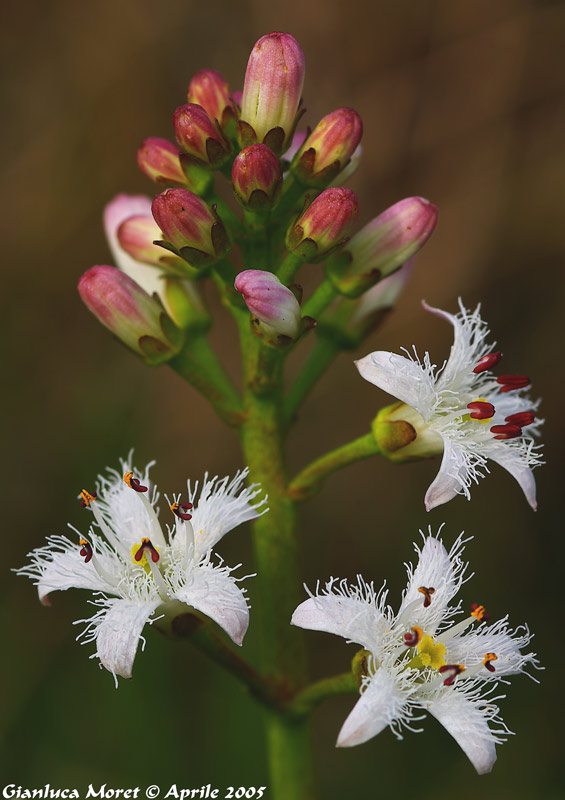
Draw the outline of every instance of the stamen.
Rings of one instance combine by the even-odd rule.
[[[174,502],[170,507],[171,511],[179,518],[185,521],[189,521],[192,517],[192,516],[188,511],[193,508],[193,504],[189,502],[181,504]]]
[[[473,603],[470,608],[471,616],[475,617],[479,622],[484,621],[488,621],[491,617],[486,611],[485,607],[477,603]]]
[[[486,420],[492,418],[495,413],[495,407],[490,403],[480,400],[471,402],[467,406],[467,408],[472,410],[469,416],[471,419],[480,420]]]
[[[92,502],[96,499],[97,495],[95,492],[89,492],[84,489],[80,493],[80,501],[81,507],[85,508],[90,506]]]
[[[423,630],[418,626],[414,626],[409,630],[411,631],[404,634],[404,640],[406,647],[413,647],[417,645],[421,640],[423,635]]]
[[[439,672],[443,675],[447,675],[443,683],[446,687],[452,685],[456,677],[460,674],[465,671],[465,666],[461,664],[450,664],[439,667]]]
[[[497,378],[497,382],[502,385],[501,391],[506,392],[525,387],[530,384],[530,380],[528,376],[516,374],[501,375]]]
[[[85,563],[87,563],[92,559],[93,555],[93,551],[91,546],[89,542],[82,538],[79,541],[79,546],[81,546],[80,554],[84,559]]]
[[[435,588],[431,587],[425,587],[423,586],[418,588],[418,591],[423,594],[425,598],[424,601],[424,608],[430,607],[431,602],[431,597],[435,592]]]
[[[486,653],[483,659],[483,665],[491,672],[495,672],[495,668],[491,663],[499,658],[495,653],[490,653]]]
[[[491,369],[499,363],[502,357],[502,351],[497,351],[490,354],[483,356],[477,363],[477,364],[473,370],[474,373],[478,374],[484,371]]]
[[[520,412],[511,415],[505,418],[505,422],[522,427],[532,424],[535,420],[535,416],[534,412]]]
[[[131,488],[137,492],[143,493],[148,491],[148,487],[142,485],[139,479],[135,478],[132,471],[125,473],[124,478],[124,482]]]
[[[159,553],[148,538],[143,538],[141,544],[141,545],[134,555],[135,562],[140,562],[142,559],[145,552],[149,554],[153,563],[157,563],[159,559]],[[149,556],[146,557],[149,559]]]
[[[501,425],[495,425],[490,428],[490,431],[495,434],[494,438],[498,440],[505,440],[515,438],[522,435],[522,429],[517,425],[508,423]]]

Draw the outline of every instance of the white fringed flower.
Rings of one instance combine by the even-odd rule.
[[[51,591],[85,587],[103,596],[92,603],[101,609],[87,622],[87,628],[80,636],[84,642],[95,641],[100,663],[114,675],[129,678],[144,625],[180,602],[210,617],[240,646],[248,626],[249,614],[245,590],[237,586],[241,578],[231,577],[233,569],[212,561],[212,548],[229,530],[266,512],[264,499],[254,503],[260,491],[257,484],[244,488],[247,469],[238,472],[233,479],[204,478],[201,488],[188,482],[188,502],[182,502],[181,496],[174,496],[170,507],[175,516],[173,525],[163,529],[158,517],[159,493],[148,483],[152,461],[142,472],[132,467],[130,458],[120,461],[120,471],[109,469],[107,475],[99,476],[95,493],[81,492],[82,505],[92,511],[95,521],[86,538],[80,537],[78,545],[65,536],[48,537],[46,545],[30,553],[31,563],[18,572],[35,580],[41,601],[48,604],[47,596]]]
[[[539,402],[530,400],[526,388],[530,382],[528,376],[511,374],[494,377],[490,371],[501,359],[503,353],[493,352],[494,346],[485,342],[490,331],[480,315],[480,305],[471,313],[460,302],[460,313],[456,315],[423,304],[425,309],[450,322],[454,329],[454,340],[448,360],[439,368],[433,364],[427,352],[422,361],[407,351],[405,356],[383,351],[373,352],[355,363],[362,377],[402,401],[379,414],[375,423],[375,433],[378,439],[380,430],[393,431],[389,423],[405,422],[410,433],[403,442],[394,442],[394,451],[388,454],[395,460],[406,460],[443,453],[440,471],[426,493],[425,504],[428,511],[450,500],[457,494],[463,494],[470,500],[470,488],[488,471],[487,460],[492,460],[507,470],[518,482],[532,508],[536,509],[536,494],[533,468],[542,463],[533,439],[538,433],[541,421],[534,419]]]
[[[461,613],[461,603],[449,605],[465,581],[467,565],[461,559],[464,542],[461,535],[448,553],[441,540],[429,534],[420,550],[416,545],[419,560],[415,570],[408,564],[408,585],[397,614],[386,604],[387,590],[378,592],[359,575],[355,585],[333,579],[297,608],[291,623],[302,628],[337,634],[365,649],[365,668],[360,689],[361,696],[341,728],[336,745],[346,747],[363,743],[389,726],[400,739],[403,726],[414,731],[413,722],[423,718],[414,714],[423,709],[433,715],[457,741],[479,774],[490,772],[496,759],[495,745],[509,732],[498,715],[495,692],[498,682],[506,683],[506,677],[523,671],[528,664],[538,666],[534,653],[522,654],[520,650],[529,644],[531,638],[527,627],[511,630],[505,618],[488,626],[484,606],[472,604],[469,616],[454,624],[453,617]]]

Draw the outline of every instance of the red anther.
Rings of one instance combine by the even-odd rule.
[[[95,492],[89,492],[83,489],[80,493],[80,499],[81,497],[80,503],[81,507],[85,508],[90,506],[94,499],[96,499],[97,495]]]
[[[484,606],[480,604],[476,603],[472,603],[470,609],[471,616],[475,616],[479,622],[482,621],[488,621],[491,617],[486,611]]]
[[[491,663],[499,658],[495,653],[485,653],[483,660],[483,664],[487,670],[491,672],[495,672],[495,668]]]
[[[525,375],[502,375],[497,378],[497,382],[502,385],[501,391],[506,392],[525,387],[530,384],[530,378]]]
[[[148,487],[144,486],[140,483],[139,479],[135,478],[132,472],[127,472],[124,476],[124,482],[131,488],[137,492],[143,493],[148,491]]]
[[[423,634],[423,630],[418,626],[413,626],[410,631],[404,634],[404,642],[406,647],[414,647],[419,643],[422,638]]]
[[[443,682],[445,686],[450,686],[458,675],[465,671],[465,666],[461,664],[450,664],[441,666],[438,671],[442,674],[446,674],[446,678]]]
[[[483,356],[477,363],[477,364],[473,370],[474,373],[478,374],[484,371],[491,369],[499,363],[502,357],[502,352],[497,350],[496,352]]]
[[[93,555],[93,551],[91,546],[87,540],[81,538],[79,541],[79,545],[81,546],[80,554],[84,559],[86,564],[91,560]]]
[[[188,511],[193,508],[193,504],[188,502],[183,504],[175,503],[170,506],[171,511],[178,517],[185,521],[191,520],[192,516]]]
[[[141,545],[134,555],[135,562],[140,562],[143,556],[144,552],[146,552],[150,555],[151,559],[154,563],[158,562],[159,558],[159,553],[148,538],[143,538],[141,544]]]
[[[479,420],[489,419],[493,417],[495,412],[494,406],[490,403],[483,401],[473,401],[467,405],[467,409],[472,409],[470,416],[472,419]]]
[[[503,425],[495,425],[490,428],[492,433],[497,434],[493,437],[496,439],[503,440],[519,437],[522,433],[522,429],[517,425],[511,424],[505,424]]]
[[[535,416],[534,412],[520,412],[511,415],[505,418],[505,422],[522,427],[532,424],[535,420]]]
[[[422,586],[418,588],[418,591],[424,595],[424,608],[430,607],[431,602],[431,597],[435,592],[435,588],[431,587],[426,587]]]

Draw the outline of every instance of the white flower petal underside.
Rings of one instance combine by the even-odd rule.
[[[363,378],[394,397],[413,407],[421,414],[425,415],[428,411],[434,396],[433,382],[429,373],[417,362],[400,355],[385,351],[376,351],[355,362],[356,367]]]
[[[96,655],[104,667],[115,675],[131,679],[133,664],[143,628],[155,610],[161,604],[160,600],[137,602],[121,599],[110,599],[105,602],[103,610],[91,620],[91,631],[84,641],[95,638],[97,647]]]
[[[186,585],[179,588],[175,593],[176,598],[206,615],[216,622],[230,637],[236,644],[241,645],[249,624],[249,610],[244,593],[238,586],[235,580],[230,576],[227,568],[216,567],[211,564],[204,564],[194,569],[191,574]]]
[[[379,669],[371,678],[365,690],[346,719],[339,733],[337,747],[350,747],[361,744],[380,733],[384,728],[405,717],[407,708],[406,695],[395,683],[393,676],[384,669]]]
[[[356,643],[367,649],[374,648],[383,624],[384,616],[374,603],[367,602],[357,597],[349,597],[344,594],[329,594],[309,598],[298,606],[291,619],[291,624],[306,629],[326,632],[341,636],[349,641]]]
[[[525,496],[527,501],[533,510],[537,511],[536,490],[536,485],[533,470],[527,464],[527,460],[519,456],[518,453],[501,441],[499,447],[491,447],[489,450],[489,458],[497,463],[511,474],[520,486]]]
[[[436,699],[425,705],[430,714],[436,718],[453,737],[465,753],[475,768],[478,774],[484,774],[490,772],[496,760],[496,738],[489,727],[487,718],[481,705],[467,698],[463,692],[451,691],[442,694]]]
[[[424,501],[426,510],[429,511],[438,506],[446,503],[453,499],[457,494],[464,492],[469,482],[469,473],[468,464],[470,455],[463,444],[455,444],[446,437],[442,437],[444,442],[444,451],[439,471],[436,477],[427,490]]]

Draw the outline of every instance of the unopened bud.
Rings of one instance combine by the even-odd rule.
[[[323,191],[299,217],[288,231],[286,241],[288,249],[302,257],[304,261],[311,263],[324,259],[333,251],[346,242],[357,217],[359,208],[356,196],[351,190],[343,188],[334,188]]]
[[[236,197],[243,206],[255,210],[259,210],[271,207],[278,196],[282,183],[282,176],[279,159],[267,145],[255,143],[242,149],[234,161],[232,172],[232,183]]]
[[[167,315],[158,301],[149,295],[134,281],[119,269],[108,266],[94,266],[79,279],[78,290],[83,301],[97,319],[127,346],[145,359],[148,364],[155,365],[166,361],[179,352],[182,345],[182,334]]]
[[[349,297],[357,297],[381,279],[391,274],[416,253],[425,244],[437,224],[438,208],[423,197],[411,197],[398,202],[382,213],[351,238],[345,250],[337,256],[329,261],[326,267],[327,274],[339,292]]]
[[[179,158],[179,151],[177,147],[166,139],[158,137],[148,137],[142,144],[137,152],[137,161],[140,168],[145,175],[155,182],[174,186],[187,187],[188,181],[182,169]]]
[[[411,259],[395,272],[372,287],[355,302],[355,309],[351,321],[352,326],[361,325],[365,326],[374,319],[378,320],[383,313],[393,308],[397,301],[412,273],[414,263],[414,259]],[[344,302],[352,302],[345,299]]]
[[[182,256],[192,265],[197,267],[216,262],[228,252],[230,243],[222,222],[212,209],[200,198],[192,192],[182,189],[169,189],[154,198],[152,205],[153,216],[167,241],[161,245]],[[173,247],[167,247],[167,243]]]
[[[252,315],[258,319],[266,333],[276,336],[296,337],[299,331],[301,323],[301,311],[299,303],[292,291],[282,284],[276,276],[270,272],[258,270],[246,270],[238,274],[235,283],[235,287],[243,296],[247,306]]]
[[[347,183],[357,170],[361,161],[363,150],[362,145],[358,145],[347,164],[330,183],[330,187],[342,186]]]
[[[291,169],[296,178],[305,186],[322,187],[328,186],[347,164],[360,142],[363,130],[361,118],[352,108],[341,108],[332,112],[322,119],[304,143],[294,160]]]
[[[305,64],[304,54],[295,38],[288,33],[274,32],[264,36],[257,41],[250,55],[247,67],[241,104],[241,117],[239,125],[239,139],[242,146],[262,141],[269,146],[278,154],[284,152],[290,144],[297,121],[297,114],[304,80]]]
[[[215,168],[220,167],[227,159],[231,151],[231,146],[229,141],[218,126],[201,106],[193,103],[189,103],[177,108],[173,116],[173,124],[177,141],[184,152],[193,158],[199,163]]]
[[[219,72],[209,69],[203,69],[196,73],[191,80],[188,91],[188,104],[196,104],[202,107],[212,120],[217,120],[224,131],[231,120],[235,120],[236,113],[231,99],[229,86],[226,80]]]
[[[401,402],[397,402],[380,410],[372,424],[372,431],[381,453],[391,461],[400,462],[407,462],[435,456],[443,453],[444,447],[443,440],[439,434],[430,428],[422,416],[412,407]],[[366,365],[370,370],[371,354],[355,363],[360,373],[363,377]]]

